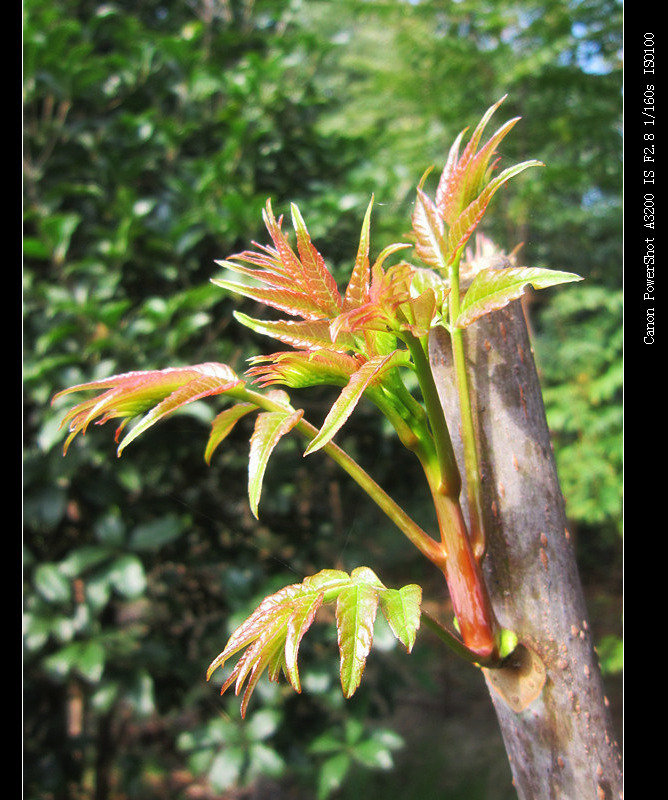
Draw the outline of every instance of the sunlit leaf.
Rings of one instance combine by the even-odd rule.
[[[296,287],[304,293],[308,295],[308,285],[304,278],[304,268],[298,257],[294,252],[281,228],[282,222],[282,216],[277,221],[274,215],[270,201],[268,200],[263,214],[263,218],[274,245],[275,251],[278,256],[283,274],[292,280]]]
[[[451,149],[446,167],[441,177],[437,191],[437,207],[442,218],[448,225],[452,225],[461,213],[477,195],[481,188],[476,178],[479,177],[475,168],[475,155],[484,131],[492,116],[505,99],[505,95],[487,110],[479,122],[460,158],[458,154],[463,132]],[[493,148],[485,153],[487,163],[493,154]],[[495,146],[501,140],[497,137],[493,137]]]
[[[463,138],[468,129],[464,128],[458,135],[450,148],[443,171],[440,177],[435,196],[436,205],[440,218],[446,220],[447,208],[448,194],[453,181],[453,174],[459,162],[459,154]]]
[[[297,664],[298,652],[303,636],[313,623],[316,613],[323,603],[325,593],[321,591],[316,597],[313,593],[295,602],[295,608],[288,622],[284,653],[284,670],[291,684],[297,692],[301,691],[301,684]]]
[[[416,241],[415,250],[418,257],[427,265],[437,269],[445,267],[445,235],[443,222],[434,204],[421,188],[418,188],[416,200],[412,216],[413,233]]]
[[[293,223],[297,236],[297,244],[303,272],[303,278],[309,294],[318,304],[327,315],[332,316],[342,311],[342,301],[335,281],[325,264],[324,260],[312,243],[304,221],[296,205],[292,203],[291,208]]]
[[[412,650],[420,624],[420,609],[422,594],[422,590],[420,586],[413,584],[397,590],[388,589],[382,592],[380,596],[381,608],[393,634],[404,646],[408,652]]]
[[[417,339],[427,335],[432,326],[437,310],[436,293],[431,289],[426,289],[422,294],[407,301],[399,307],[397,315],[400,321],[399,330],[409,330]]]
[[[241,707],[242,717],[246,712],[250,698],[261,675],[266,671],[270,680],[278,680],[282,671],[295,691],[301,691],[301,682],[297,664],[299,648],[303,637],[313,623],[318,610],[324,605],[336,604],[337,637],[340,660],[341,684],[345,696],[350,697],[358,687],[373,640],[373,628],[379,603],[395,635],[410,651],[419,622],[421,590],[416,586],[407,586],[400,590],[387,589],[370,567],[358,567],[350,573],[328,569],[308,577],[300,584],[292,584],[264,599],[257,608],[231,635],[224,649],[211,664],[207,673],[207,679],[232,656],[244,651],[222,686],[221,693],[234,685],[236,694],[240,694],[246,681]]]
[[[497,270],[488,268],[477,273],[462,302],[459,315],[455,323],[457,327],[464,328],[480,317],[504,306],[521,296],[529,284],[536,289],[540,289],[568,282],[579,281],[581,277],[572,273],[538,268],[515,267]]]
[[[234,316],[239,322],[257,333],[269,336],[279,341],[299,349],[325,349],[345,353],[357,348],[353,337],[345,332],[333,339],[331,335],[329,320],[281,320],[269,321],[254,319],[240,312],[235,312]]]
[[[345,423],[368,387],[387,369],[397,365],[404,357],[404,353],[400,351],[393,351],[388,355],[375,357],[366,362],[351,376],[350,380],[331,408],[318,434],[311,442],[304,454],[309,454],[319,449],[329,442]]]
[[[258,251],[245,251],[218,263],[229,270],[253,279],[257,285],[225,279],[214,279],[213,283],[241,296],[256,300],[268,306],[307,320],[320,320],[334,316],[342,310],[343,303],[335,281],[320,254],[312,243],[304,221],[296,205],[291,206],[293,223],[296,233],[298,254],[294,252],[281,228],[282,218],[276,220],[268,200],[262,215],[274,246],[256,245]]]
[[[369,253],[370,245],[370,220],[373,201],[373,196],[367,209],[363,223],[358,250],[354,266],[344,295],[343,306],[343,312],[360,306],[368,300],[370,273]]]
[[[529,167],[542,166],[542,162],[531,160],[513,166],[505,170],[487,184],[481,192],[462,212],[453,222],[452,226],[448,232],[448,263],[452,262],[463,249],[483,217],[490,202],[496,191],[511,178],[517,175]]]
[[[316,302],[303,292],[296,289],[280,289],[262,286],[256,287],[223,279],[212,279],[212,283],[233,293],[256,301],[283,312],[310,320],[326,319],[326,315]]]
[[[343,693],[346,698],[351,697],[359,686],[373,641],[373,631],[379,599],[376,587],[363,583],[355,583],[341,591],[337,600],[336,615],[340,656],[340,676]]]
[[[269,356],[258,356],[249,360],[253,366],[246,372],[248,376],[261,386],[280,384],[293,388],[302,388],[318,385],[326,385],[345,386],[360,365],[353,356],[329,350],[315,350],[313,351],[290,351],[275,353]]]
[[[145,415],[122,441],[118,448],[119,456],[125,446],[157,422],[178,409],[204,397],[226,393],[243,386],[243,381],[225,364],[205,363],[196,366],[149,371],[137,371],[113,376],[109,378],[73,386],[57,394],[52,402],[73,392],[106,389],[103,393],[76,405],[65,414],[62,425],[69,424],[70,433],[64,445],[65,453],[73,438],[79,433],[84,434],[92,421],[102,424],[114,418],[123,420],[116,432],[116,439],[130,419],[146,411]]]
[[[405,262],[391,266],[387,271],[383,270],[379,259],[374,264],[371,270],[371,278],[367,301],[360,306],[340,314],[332,320],[330,327],[331,339],[338,342],[343,332],[363,333],[367,331],[386,332],[401,329],[395,313],[402,303],[410,299],[410,286],[413,267]],[[367,357],[382,354],[369,346],[371,341],[367,339]],[[397,249],[405,245],[396,245]]]
[[[291,411],[262,412],[258,415],[250,444],[249,471],[249,477],[248,490],[251,510],[254,516],[258,517],[258,506],[261,494],[263,480],[269,458],[281,438],[293,429],[303,416],[303,410]]]

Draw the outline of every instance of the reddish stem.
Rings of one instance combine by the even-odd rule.
[[[495,616],[481,570],[472,549],[459,501],[432,488],[432,493],[440,527],[442,542],[446,555],[443,571],[453,605],[454,612],[464,645],[482,658],[493,656],[498,648],[498,635],[500,628]]]

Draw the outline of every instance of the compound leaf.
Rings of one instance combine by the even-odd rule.
[[[321,606],[335,603],[342,689],[346,698],[352,696],[359,685],[373,640],[373,629],[379,602],[395,636],[410,650],[419,624],[421,589],[411,585],[399,590],[387,589],[371,569],[361,566],[349,574],[340,570],[325,570],[305,578],[301,584],[292,584],[264,599],[257,608],[231,635],[224,649],[211,664],[207,673],[207,679],[232,656],[245,649],[222,687],[221,694],[234,684],[237,696],[247,680],[240,711],[245,715],[250,697],[262,673],[266,670],[270,680],[277,681],[282,671],[296,692],[302,691],[297,663],[299,648],[304,635],[311,626]]]
[[[231,392],[235,389],[243,387],[244,383],[228,365],[217,363],[204,363],[195,366],[146,371],[136,371],[112,376],[105,379],[73,386],[55,395],[52,402],[63,396],[73,392],[106,389],[102,394],[81,402],[68,411],[63,420],[62,425],[69,423],[70,434],[64,444],[65,453],[73,438],[79,433],[85,434],[88,425],[96,419],[98,425],[115,418],[123,420],[116,431],[116,439],[130,420],[143,412],[148,412],[124,438],[118,448],[119,456],[125,446],[157,422],[185,405],[206,397]]]

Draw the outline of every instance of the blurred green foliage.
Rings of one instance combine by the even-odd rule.
[[[271,684],[242,730],[233,704],[221,706],[214,687],[203,682],[206,666],[257,598],[324,567],[351,568],[365,562],[392,579],[429,580],[404,544],[328,463],[306,470],[296,445],[281,446],[282,468],[268,475],[261,524],[247,512],[245,464],[248,431],[240,430],[207,469],[202,456],[211,411],[200,407],[172,419],[117,461],[110,431],[92,432],[62,459],[61,409],[49,405],[52,394],[69,385],[119,372],[214,360],[242,369],[245,356],[264,347],[263,341],[231,323],[231,300],[209,283],[218,260],[262,237],[260,211],[269,195],[277,211],[295,200],[332,267],[350,267],[369,194],[376,194],[375,252],[406,230],[415,186],[428,164],[440,165],[455,134],[506,92],[505,113],[524,117],[506,151],[509,162],[537,157],[548,165],[498,197],[488,231],[507,250],[524,240],[522,263],[578,272],[588,280],[580,286],[531,304],[536,348],[559,468],[584,564],[611,572],[601,591],[616,589],[621,511],[621,3],[611,0],[504,2],[197,0],[188,3],[79,0],[30,0],[24,4],[24,424],[25,798],[160,798],[220,796],[229,787],[278,780],[308,796],[325,796],[366,767],[387,768],[399,739],[385,731],[406,678],[402,658],[376,643],[359,697],[344,706],[336,680],[335,652],[327,626],[304,654],[304,694],[298,698]],[[419,519],[422,491],[405,480],[412,464],[364,409],[358,409],[345,445]],[[412,690],[435,682],[427,645],[411,656]],[[620,668],[616,621],[602,630],[602,657],[611,672]],[[316,396],[309,412],[316,421],[329,398]],[[360,531],[375,531],[360,557]]]

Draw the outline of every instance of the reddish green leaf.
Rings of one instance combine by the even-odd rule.
[[[324,592],[324,602],[329,603],[335,600],[341,587],[348,584],[350,580],[349,574],[342,570],[330,569],[324,569],[312,576],[307,576],[304,580],[302,585],[311,592]]]
[[[316,385],[328,385],[345,386],[358,367],[358,361],[352,356],[329,350],[316,350],[314,351],[291,351],[275,353],[269,356],[258,356],[249,360],[254,366],[247,371],[247,375],[255,380],[261,386],[280,384],[295,388],[303,388]]]
[[[359,684],[373,639],[373,628],[379,601],[395,635],[410,650],[418,627],[421,590],[415,586],[408,586],[399,591],[387,589],[372,570],[366,567],[359,567],[349,574],[340,570],[323,570],[298,584],[293,584],[264,599],[257,608],[231,635],[224,649],[211,664],[207,672],[207,679],[231,657],[244,650],[228,678],[223,683],[221,694],[233,685],[238,696],[247,680],[240,712],[245,715],[250,697],[262,673],[266,670],[271,680],[278,680],[281,670],[296,691],[301,691],[301,683],[297,666],[298,652],[303,637],[311,626],[320,607],[326,604],[336,603],[337,636],[340,656],[342,688],[346,697],[351,697]]]
[[[370,275],[369,251],[370,247],[370,220],[373,201],[373,196],[367,209],[363,223],[357,255],[351,276],[345,292],[343,303],[343,310],[347,311],[359,307],[368,300]]]
[[[276,221],[269,200],[262,215],[274,246],[255,245],[259,251],[245,251],[218,263],[232,271],[255,280],[258,285],[215,278],[213,283],[227,290],[306,320],[320,320],[333,317],[342,309],[343,303],[334,279],[317,249],[313,246],[307,229],[296,205],[291,206],[293,222],[297,238],[298,255],[294,252],[281,228],[282,218]]]
[[[361,566],[361,567],[354,568],[350,574],[350,580],[356,583],[363,583],[379,590],[386,589],[374,571],[370,567]]]
[[[371,280],[368,295],[368,301],[360,306],[338,315],[331,323],[330,330],[332,339],[338,342],[343,332],[359,333],[369,331],[387,332],[400,330],[399,323],[396,317],[396,312],[400,305],[410,298],[410,286],[413,267],[405,262],[391,266],[387,271],[382,270],[380,259],[375,262],[371,272]],[[374,354],[369,350],[367,341],[367,356]],[[404,245],[395,245],[396,249]]]
[[[252,278],[263,284],[278,289],[296,289],[296,283],[293,277],[286,275],[282,272],[282,265],[276,251],[269,247],[262,247],[263,252],[247,251],[231,256],[226,260],[219,260],[215,262],[220,266],[242,276]]]
[[[277,221],[274,216],[270,201],[268,199],[263,215],[265,224],[274,244],[275,252],[279,258],[282,272],[293,281],[300,291],[307,292],[308,287],[304,280],[304,269],[298,257],[294,252],[282,230],[282,217]],[[271,253],[271,248],[264,248]]]
[[[431,269],[413,268],[411,275],[411,284],[410,289],[412,298],[418,296],[430,288],[434,292],[438,308],[442,305],[449,291],[447,283],[442,274]]]
[[[231,657],[243,649],[247,648],[221,689],[222,694],[233,684],[238,695],[246,678],[250,678],[242,705],[242,716],[245,715],[248,701],[262,672],[267,668],[270,679],[277,680],[281,669],[297,692],[301,687],[297,666],[297,654],[302,638],[314,620],[317,611],[326,596],[326,588],[336,593],[337,589],[350,582],[346,573],[329,570],[305,580],[303,584],[293,584],[266,598],[241,626],[234,631],[221,654],[211,663],[207,673],[207,679]]]
[[[496,191],[512,177],[517,175],[529,167],[542,166],[542,162],[532,160],[515,165],[507,169],[487,184],[478,197],[473,200],[456,219],[448,232],[448,263],[452,263],[456,257],[463,249],[484,215],[488,205]]]
[[[423,293],[416,297],[412,298],[401,305],[398,311],[398,316],[401,321],[400,326],[400,330],[408,330],[417,338],[421,338],[427,334],[431,328],[437,311],[436,295],[433,289],[426,289]]]
[[[294,316],[299,316],[305,319],[312,320],[326,319],[327,315],[313,299],[302,291],[295,289],[279,289],[272,287],[255,287],[222,279],[212,279],[212,283],[233,293],[254,300],[263,304]]]
[[[465,328],[480,317],[502,307],[519,298],[529,284],[537,289],[545,288],[563,283],[581,280],[580,276],[572,273],[538,268],[515,267],[497,270],[488,268],[477,273],[462,302],[459,315],[455,323],[458,328]]]
[[[435,197],[436,205],[440,218],[446,220],[446,205],[448,198],[448,194],[452,185],[454,172],[459,162],[459,154],[463,138],[468,129],[464,128],[459,134],[451,146],[448,155],[445,166],[439,180]]]
[[[252,513],[257,518],[263,480],[269,458],[274,449],[282,437],[293,429],[303,416],[303,409],[295,411],[286,411],[264,412],[258,415],[250,444],[248,493]]]
[[[212,423],[212,428],[206,448],[205,453],[205,461],[209,464],[213,453],[218,446],[229,434],[232,431],[239,419],[251,412],[258,410],[256,406],[250,403],[240,403],[226,409],[215,417]]]
[[[327,316],[334,316],[342,310],[342,301],[335,281],[325,264],[324,260],[312,243],[304,221],[296,205],[292,203],[291,208],[293,223],[297,236],[297,243],[302,269],[303,280],[309,294]]]
[[[109,378],[73,386],[57,394],[52,402],[63,396],[80,391],[106,389],[102,394],[78,404],[65,414],[62,425],[69,424],[70,433],[64,445],[65,453],[73,438],[79,433],[85,434],[89,423],[96,420],[99,425],[116,418],[122,421],[116,432],[116,439],[131,419],[143,412],[149,411],[122,441],[118,449],[119,456],[124,447],[155,423],[185,405],[208,396],[226,393],[234,393],[234,389],[243,387],[243,381],[225,364],[205,363],[196,366],[149,371],[138,371],[116,375]]]
[[[538,166],[541,162],[527,161],[509,168],[495,179],[490,178],[495,164],[491,163],[499,144],[516,124],[519,118],[509,120],[496,130],[483,147],[478,150],[484,131],[492,116],[506,97],[504,97],[488,109],[476,127],[461,155],[460,148],[466,130],[462,131],[450,149],[445,167],[439,180],[434,203],[422,192],[422,184],[418,187],[417,198],[413,215],[413,231],[416,241],[416,253],[426,265],[439,269],[445,268],[453,264],[482,218],[493,195],[508,180],[530,166]]]
[[[391,330],[394,326],[394,311],[390,312],[377,303],[371,301],[338,316],[330,324],[331,337],[336,341],[340,341],[342,336],[353,333],[359,334],[368,331],[377,331],[386,332]]]
[[[293,584],[282,589],[278,592],[265,598],[251,615],[235,630],[229,638],[224,649],[209,666],[207,673],[208,680],[215,670],[231,657],[257,640],[264,630],[280,624],[282,617],[288,618],[291,611],[289,605],[295,595],[299,594],[301,587],[297,584]]]
[[[346,698],[351,697],[359,686],[373,640],[373,629],[379,600],[377,588],[364,583],[355,583],[341,591],[337,600],[336,614],[340,660],[340,673],[342,689]]]
[[[418,188],[416,200],[412,216],[412,227],[416,242],[415,249],[417,256],[427,265],[437,269],[445,268],[445,236],[443,222],[434,204],[421,188]]]
[[[311,442],[306,450],[305,455],[312,453],[321,448],[329,442],[345,423],[367,389],[385,370],[397,365],[405,356],[405,352],[396,350],[387,355],[374,357],[366,362],[351,376],[350,380],[331,408],[318,434]]]
[[[145,415],[135,427],[125,436],[118,449],[119,455],[123,448],[157,422],[178,409],[185,405],[212,395],[217,395],[239,385],[240,381],[233,378],[221,383],[221,375],[219,370],[213,369],[211,374],[206,374],[189,382],[172,393]]]
[[[471,197],[478,195],[490,178],[490,174],[494,167],[494,163],[490,165],[490,161],[495,154],[496,148],[521,118],[517,117],[507,121],[494,133],[486,143],[472,158],[467,173],[467,194]]]
[[[412,584],[398,590],[388,589],[383,590],[380,594],[381,609],[394,635],[406,648],[408,652],[412,650],[420,623],[421,612],[420,607],[422,595],[422,590],[420,586]]]
[[[372,274],[384,264],[388,257],[399,251],[409,248],[411,245],[407,243],[398,242],[389,245],[384,248],[374,262],[372,269]],[[398,267],[407,265],[394,265]],[[388,268],[389,272],[392,268]]]
[[[258,333],[269,336],[279,341],[297,348],[313,350],[325,349],[345,353],[354,350],[356,346],[353,337],[344,333],[332,340],[329,320],[311,320],[301,321],[285,320],[267,321],[254,319],[240,312],[234,312],[235,318],[242,324]]]
[[[301,684],[297,665],[298,651],[303,637],[313,622],[316,614],[324,599],[325,593],[321,591],[317,596],[308,595],[296,601],[294,610],[288,622],[284,650],[283,668],[292,686],[297,692],[301,692]]]
[[[442,218],[446,221],[448,225],[452,225],[462,212],[476,196],[481,189],[475,178],[476,173],[474,157],[483,133],[492,116],[504,100],[505,96],[487,110],[478,124],[460,158],[458,153],[463,131],[456,143],[456,150],[451,149],[448,161],[437,190],[437,207]],[[494,151],[490,150],[486,154],[487,162]],[[496,139],[495,144],[500,140]]]

